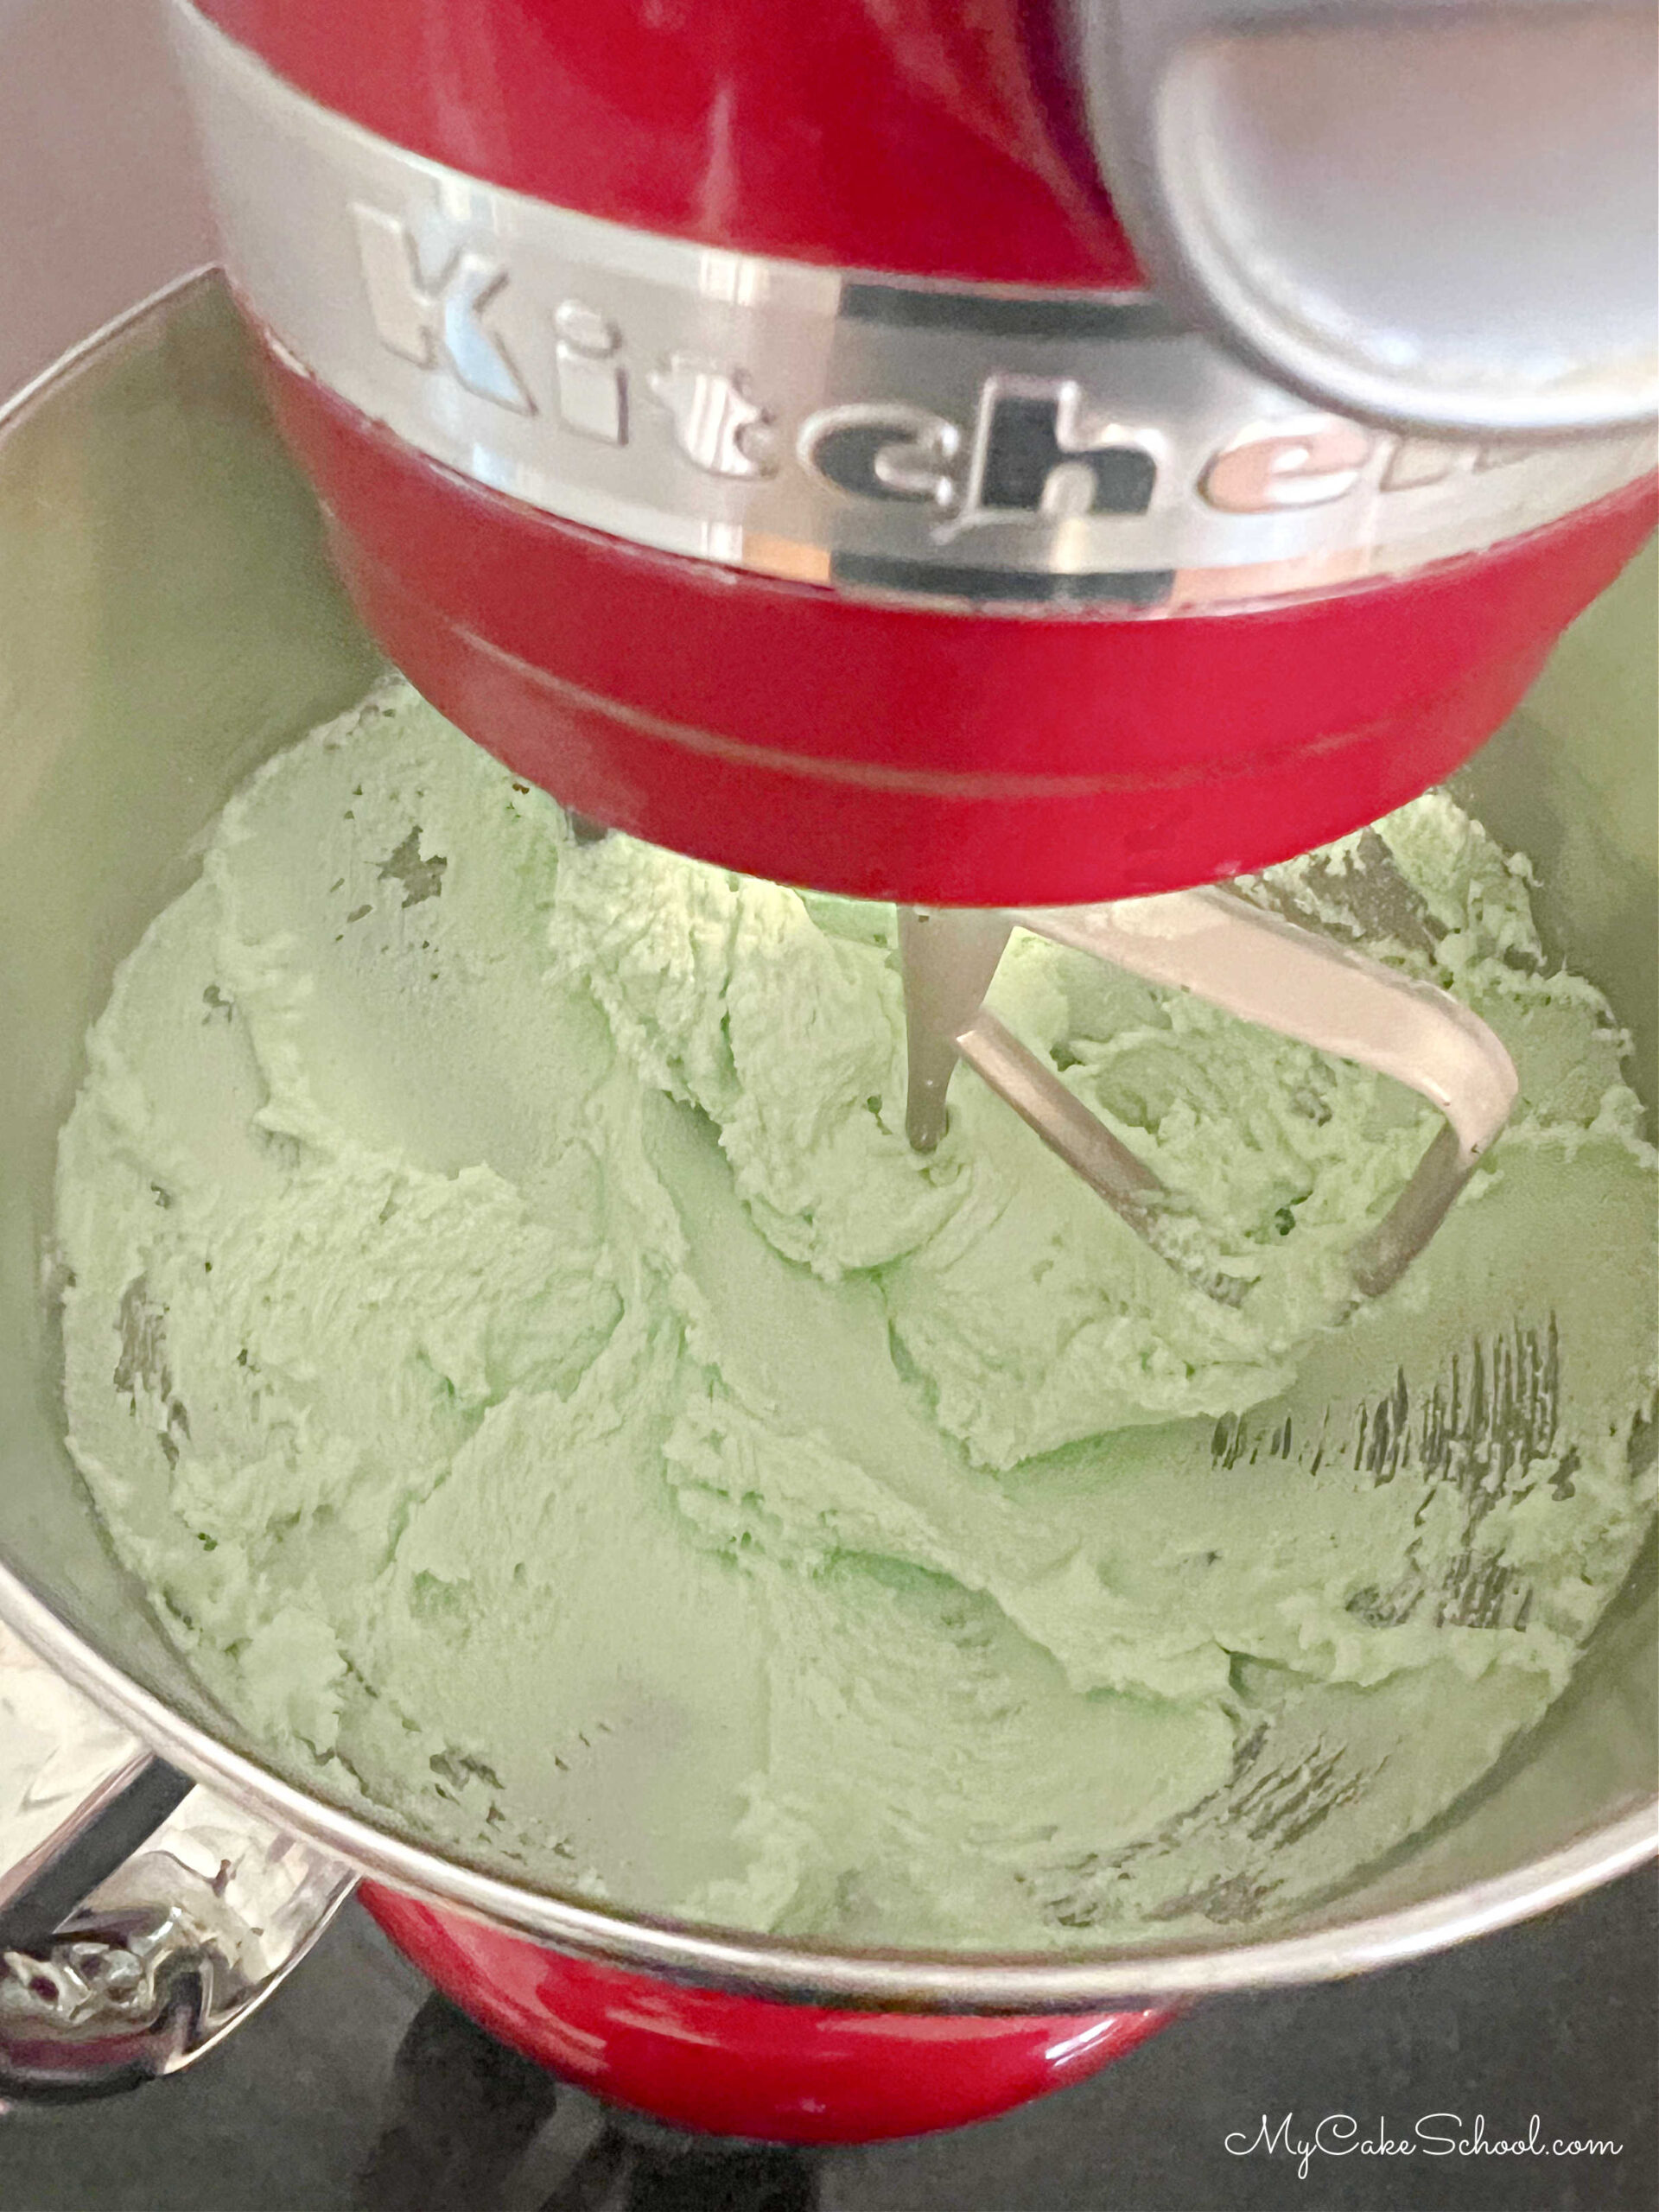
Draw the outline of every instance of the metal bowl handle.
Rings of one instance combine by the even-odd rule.
[[[190,2065],[247,2017],[304,1955],[354,1886],[356,1875],[342,1863],[193,1783],[99,1710],[9,1630],[0,1626],[0,2099],[50,2102],[113,2093]]]

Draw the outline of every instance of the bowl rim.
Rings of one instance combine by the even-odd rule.
[[[404,1840],[386,1826],[313,1795],[194,1724],[99,1654],[10,1567],[0,1561],[0,1618],[75,1687],[195,1779],[395,1889],[583,1959],[779,2000],[886,2011],[1073,2013],[1179,2003],[1224,1993],[1297,1986],[1356,1974],[1428,1955],[1554,1908],[1659,1856],[1659,1796],[1637,1806],[1582,1837],[1508,1871],[1426,1900],[1293,1936],[1156,1948],[1027,1953],[915,1950],[821,1945],[611,1909],[507,1879]]]

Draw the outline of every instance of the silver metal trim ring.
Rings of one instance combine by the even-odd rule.
[[[852,592],[1025,612],[1175,606],[1310,592],[1477,550],[1588,505],[1652,466],[1648,436],[1525,449],[1398,438],[1310,409],[1179,325],[1156,297],[927,283],[745,255],[626,228],[482,182],[394,145],[299,93],[181,0],[172,0],[175,31],[201,130],[230,274],[242,297],[289,363],[435,462],[535,508],[640,546]]]

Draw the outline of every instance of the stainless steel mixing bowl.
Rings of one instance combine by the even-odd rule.
[[[379,1820],[330,1803],[279,1777],[196,1684],[107,1546],[64,1447],[51,1300],[42,1280],[56,1136],[80,1076],[86,1028],[104,1003],[115,963],[190,874],[201,832],[253,764],[361,695],[379,664],[328,571],[313,501],[276,439],[223,287],[211,276],[178,286],[84,349],[13,404],[0,430],[0,1618],[118,1724],[65,1801],[134,1760],[128,1729],[251,1819],[294,1839],[287,1865],[311,1867],[315,1920],[355,1869],[569,1952],[766,1995],[894,2010],[1070,2012],[1346,1974],[1444,1946],[1542,1909],[1621,1872],[1656,1848],[1656,1619],[1652,1547],[1550,1717],[1430,1830],[1343,1891],[1270,1931],[1027,1957],[872,1953],[668,1923],[581,1902],[448,1859]],[[1637,1039],[1637,1082],[1655,1099],[1656,888],[1653,567],[1645,558],[1571,632],[1519,715],[1464,774],[1461,794],[1497,836],[1538,862],[1541,920],[1557,950],[1606,989]]]

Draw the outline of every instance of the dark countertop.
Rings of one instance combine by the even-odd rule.
[[[353,1906],[265,2010],[194,2070],[123,2099],[57,2109],[17,2109],[0,2121],[0,2205],[7,2212],[1649,2212],[1659,2206],[1659,1876],[1650,1868],[1545,1919],[1382,1977],[1210,2005],[1095,2079],[1001,2120],[957,2133],[813,2156],[722,2152],[648,2128],[607,2129],[599,2107],[501,2050],[430,1991]],[[1621,2145],[1618,2156],[1315,2156],[1305,2181],[1283,2152],[1229,2155],[1226,2138],[1249,2139],[1290,2112],[1296,2136],[1342,2113],[1397,2140],[1428,2115],[1450,2113],[1491,2138],[1523,2136],[1535,2113],[1543,2139],[1600,2137]]]

